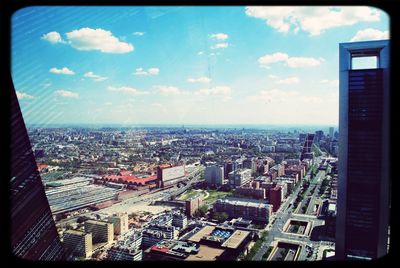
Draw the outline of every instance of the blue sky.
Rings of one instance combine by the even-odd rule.
[[[12,76],[26,124],[74,123],[105,124],[109,123],[130,124],[308,124],[338,125],[338,44],[342,42],[388,39],[389,18],[383,11],[368,7],[253,7],[238,6],[234,7],[31,7],[20,10],[12,16]]]

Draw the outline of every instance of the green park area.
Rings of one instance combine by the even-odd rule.
[[[204,200],[206,205],[208,205],[212,204],[218,199],[223,198],[232,194],[231,192],[226,192],[214,190],[197,190],[191,189],[182,194],[179,198],[181,200],[187,200],[194,197],[198,195],[203,197],[203,201]]]

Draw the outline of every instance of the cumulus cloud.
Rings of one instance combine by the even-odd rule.
[[[285,53],[277,52],[278,53],[264,55],[258,59],[258,61],[263,67],[270,68],[269,65],[273,63],[282,62],[286,63],[289,67],[293,68],[306,67],[311,67],[320,65],[321,60],[309,57],[289,57],[289,55]]]
[[[110,86],[109,85],[108,90],[114,92],[119,92],[135,96],[141,95],[145,95],[149,94],[149,92],[143,91],[141,91],[137,89],[125,86],[118,87]]]
[[[133,35],[140,36],[142,36],[146,33],[142,32],[134,32]]]
[[[58,32],[54,31],[43,35],[41,38],[43,40],[45,40],[53,44],[60,43],[64,43],[64,42],[61,37],[61,36]]]
[[[59,90],[55,92],[56,94],[56,95],[67,98],[79,98],[79,94],[78,93],[70,92],[72,91],[63,90]]]
[[[201,95],[206,96],[215,95],[230,96],[231,94],[231,88],[228,86],[216,86],[216,87],[201,89],[195,92],[195,95]]]
[[[126,53],[130,52],[134,50],[134,46],[132,44],[120,41],[117,37],[113,36],[111,31],[104,30],[100,28],[96,29],[92,29],[86,27],[66,33],[67,38],[70,45],[76,49],[85,51],[96,50],[106,53]]]
[[[146,70],[143,68],[138,68],[135,70],[134,75],[142,76],[149,75],[158,75],[160,70],[158,69],[160,68],[151,67],[153,68],[149,68]]]
[[[338,87],[339,85],[339,80],[335,79],[337,80],[333,80],[323,79],[325,80],[321,80],[320,83],[330,86],[334,87]]]
[[[389,31],[382,31],[375,29],[371,28],[367,28],[357,32],[354,37],[350,40],[350,42],[361,41],[380,40],[390,39],[389,38]]]
[[[354,25],[359,22],[375,22],[380,20],[380,14],[378,9],[360,6],[351,7],[304,7],[287,6],[283,7],[271,7],[249,6],[251,7],[246,7],[245,12],[248,16],[264,20],[266,24],[280,32],[289,32],[292,28],[295,33],[300,30],[307,32],[312,36],[319,35],[325,31],[325,30],[337,27]]]
[[[299,78],[297,77],[288,77],[290,78],[281,79],[276,81],[275,83],[278,84],[295,84],[299,82]]]
[[[153,87],[159,91],[157,92],[163,95],[179,95],[183,93],[183,91],[176,87],[172,86],[160,85],[155,86]]]
[[[90,71],[90,72],[85,73],[84,76],[85,77],[91,78],[95,81],[98,82],[103,81],[109,78],[105,77],[103,77],[99,75],[97,75]]]
[[[207,77],[203,76],[204,77],[194,78],[188,78],[187,81],[191,83],[210,83],[211,81],[211,79]]]
[[[226,48],[230,45],[227,43],[218,43],[216,44],[211,46],[211,49],[215,49]]]
[[[34,97],[26,93],[20,92],[21,91],[16,91],[16,93],[18,100],[27,99],[33,99]]]
[[[287,60],[287,65],[292,68],[307,67],[312,67],[320,65],[320,60],[314,58],[308,57],[289,57]]]
[[[49,72],[57,74],[73,75],[75,74],[75,72],[71,70],[66,67],[61,68],[63,69],[53,68],[52,67],[49,71]]]
[[[210,38],[223,41],[224,40],[228,39],[228,35],[224,33],[215,33],[217,34],[212,34],[208,35],[210,36]]]
[[[196,54],[199,55],[203,55],[204,53],[204,51],[200,51]]]

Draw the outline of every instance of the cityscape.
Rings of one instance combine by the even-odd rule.
[[[32,7],[19,10],[13,17],[13,51],[11,102],[11,174],[10,178],[11,222],[11,252],[15,257],[28,260],[101,261],[307,261],[370,260],[386,256],[390,249],[389,138],[389,38],[387,14],[372,7],[236,7]],[[28,55],[34,47],[46,52]],[[65,19],[73,14],[77,21],[66,23]],[[28,32],[27,27],[33,20],[36,26]],[[315,51],[306,48],[308,42],[314,45]],[[111,12],[107,20],[102,21],[107,10]],[[288,39],[298,40],[299,49]],[[338,38],[334,32],[339,29],[342,34]],[[129,25],[130,36],[123,32]],[[248,46],[250,51],[241,51]]]

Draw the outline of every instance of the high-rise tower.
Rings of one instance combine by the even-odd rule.
[[[340,260],[352,258],[374,259],[383,256],[387,253],[389,212],[389,77],[389,41],[384,40],[340,44],[340,77],[339,158],[338,197],[336,236],[336,257]],[[371,57],[375,59],[377,64],[367,69],[352,69],[354,59],[360,57]]]
[[[10,215],[11,217],[10,222],[11,250],[12,254],[20,258],[30,260],[60,260],[63,256],[63,251],[44,189],[37,167],[25,125],[22,116],[15,91],[11,84],[10,89],[10,151]]]

